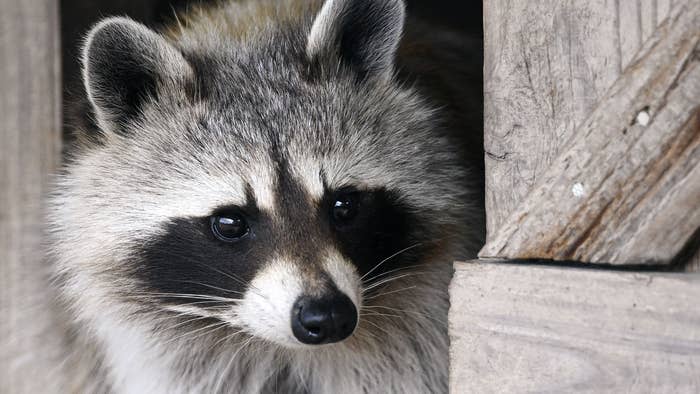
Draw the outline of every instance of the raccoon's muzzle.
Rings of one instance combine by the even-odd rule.
[[[357,324],[358,319],[356,307],[349,297],[340,292],[336,292],[332,295],[319,298],[304,296],[297,299],[292,310],[292,331],[295,337],[302,343],[312,345],[332,343],[342,341],[352,334]]]

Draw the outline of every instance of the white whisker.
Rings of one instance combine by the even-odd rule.
[[[205,331],[204,335],[205,334],[213,332],[217,330],[225,327],[230,325],[226,322],[221,321],[216,323],[187,332],[181,335],[179,335],[162,343],[165,344],[171,343],[184,338],[188,337],[193,334],[199,332],[212,328],[215,328],[210,331]],[[196,339],[202,335],[199,335],[193,338],[188,338],[188,340]]]
[[[167,327],[167,329],[173,329],[187,324],[192,322],[211,318],[213,317],[207,316],[201,316],[194,318],[185,320],[178,323],[172,326]],[[176,317],[172,317],[170,318],[174,318]]]
[[[155,292],[153,293],[144,293],[129,295],[126,297],[137,299],[149,299],[153,300],[164,297],[169,298],[173,298],[194,299],[214,301],[227,302],[236,302],[240,300],[238,299],[230,298],[210,295],[198,294],[172,293],[159,293]]]
[[[220,377],[216,384],[215,388],[212,393],[219,393],[225,379],[228,375],[230,373],[230,369],[234,361],[239,353],[248,345],[253,341],[254,337],[252,337],[245,341],[238,349],[233,355],[222,372]]]
[[[385,309],[397,312],[402,313],[412,314],[422,316],[433,320],[438,322],[442,324],[447,324],[447,322],[443,320],[437,318],[426,313],[422,312],[402,309],[389,307],[387,306],[376,305],[374,306],[368,306],[362,308],[373,309]]]
[[[366,284],[371,284],[371,282],[380,278],[384,276],[386,276],[399,271],[408,270],[413,268],[420,267],[424,266],[424,264],[415,264],[408,266],[400,267],[384,272],[378,274],[366,280]]]
[[[403,316],[392,314],[388,314],[376,312],[372,311],[373,312],[364,312],[360,315],[363,316],[380,316],[395,317],[399,318],[403,317]]]
[[[380,326],[367,319],[365,319],[362,321],[373,326],[379,330],[385,333],[387,336],[392,337],[392,334],[390,333]]]
[[[381,261],[370,270],[366,273],[360,278],[361,281],[364,280],[367,276],[373,272],[383,264],[387,261],[397,256],[402,253],[419,246],[423,244],[421,243],[417,243],[413,245],[412,245],[397,252],[384,259]]]
[[[223,338],[219,339],[210,346],[206,351],[213,350],[219,343],[224,342],[230,340],[240,333],[244,332],[245,331],[241,329],[225,336]]]
[[[416,288],[418,286],[411,286],[407,287],[395,290],[389,291],[382,293],[376,294],[372,296],[366,297],[364,297],[364,300],[369,300],[373,299],[387,295],[404,291]]]
[[[184,281],[178,280],[177,282],[194,284],[210,288],[216,290],[223,291],[229,293],[242,294],[240,295],[246,294],[243,292],[227,289],[220,287],[203,283],[194,281]]]
[[[374,283],[367,287],[362,290],[363,294],[377,287],[390,282],[407,277],[414,276],[426,273],[427,272],[410,272],[412,273],[408,273],[395,276],[383,279],[375,283]]]

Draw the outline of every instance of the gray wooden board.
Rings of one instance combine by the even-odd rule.
[[[54,379],[59,337],[55,336],[56,326],[52,321],[43,273],[41,245],[44,223],[42,219],[41,198],[47,188],[47,175],[55,169],[59,156],[61,120],[60,87],[58,2],[51,0],[0,0],[0,109],[0,392],[46,392],[59,383]]]
[[[634,58],[644,42],[653,34],[656,26],[664,22],[671,9],[697,0],[601,0],[579,1],[537,0],[525,1],[491,0],[484,3],[484,94],[487,229],[489,240],[537,182],[600,99]]]
[[[451,372],[450,385],[452,393],[535,392],[700,393],[700,274],[633,272],[547,266],[472,262],[455,264],[456,271],[450,289],[452,304],[449,316],[451,343]]]
[[[537,258],[621,264],[661,264],[671,262],[700,226],[700,55],[700,1],[678,4],[640,50],[633,62],[599,101],[596,108],[576,130],[575,134],[551,163],[549,168],[538,176],[538,182],[491,237],[479,256],[490,258]],[[638,120],[641,114],[647,116],[647,120]]]

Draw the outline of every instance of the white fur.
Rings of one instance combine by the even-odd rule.
[[[291,164],[291,168],[296,180],[303,186],[307,194],[313,202],[318,202],[323,196],[325,192],[323,181],[321,177],[322,169],[321,164],[319,160],[308,156],[301,152],[295,156],[295,160]]]
[[[154,343],[136,327],[122,321],[103,317],[98,327],[100,337],[105,338],[106,361],[109,366],[110,380],[116,389],[120,392],[127,394],[178,392],[186,392],[169,383],[177,380],[172,371],[167,367],[173,354],[157,352]]]
[[[252,282],[237,310],[236,322],[241,325],[252,334],[283,345],[295,346],[300,344],[291,331],[291,313],[293,304],[303,291],[302,278],[296,266],[288,261],[278,258],[269,263],[268,267],[258,274]]]
[[[274,180],[269,167],[260,166],[259,168],[251,168],[249,182],[253,190],[257,206],[262,209],[266,210],[272,214],[275,210],[277,203],[275,199],[274,186]]]
[[[343,0],[330,0],[325,2],[314,20],[309,36],[306,48],[307,57],[312,58],[322,51],[327,44],[327,42],[334,33],[335,27],[332,23],[337,15],[341,10]]]

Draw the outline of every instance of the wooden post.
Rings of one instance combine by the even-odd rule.
[[[700,388],[700,316],[697,302],[700,280],[699,274],[624,271],[527,264],[520,259],[540,259],[619,264],[668,264],[684,260],[690,269],[700,269],[700,100],[700,3],[696,0],[654,0],[563,2],[552,0],[493,0],[484,3],[485,51],[485,121],[487,242],[479,257],[497,259],[493,262],[456,263],[450,292],[451,392],[698,392]]]
[[[676,1],[673,7],[646,9],[653,17],[641,17],[645,2],[625,1],[626,7],[636,3],[638,17],[633,21],[627,19],[630,11],[615,2],[558,3],[544,8],[549,1],[515,2],[516,8],[495,1],[486,8],[485,93],[488,241],[479,256],[491,258],[538,258],[621,264],[662,264],[670,262],[692,239],[700,225],[700,58],[700,2]],[[635,34],[647,41],[634,56],[628,47]],[[660,17],[661,9],[668,17]]]
[[[50,297],[46,294],[45,268],[42,257],[42,232],[46,230],[43,219],[42,198],[47,190],[47,175],[54,170],[59,160],[61,128],[61,106],[58,2],[53,0],[0,0],[0,118],[0,379],[1,391],[18,392],[50,392],[60,383],[52,379],[59,354],[52,353],[60,339],[54,333],[58,331],[51,320]]]
[[[665,21],[672,2],[681,3],[685,0],[649,0],[565,2],[550,0],[517,1],[505,0],[492,0],[484,5],[484,98],[488,231],[490,239],[513,210],[517,207],[573,134],[575,129],[593,109],[598,101],[624,70],[642,45],[653,32],[652,27]]]

